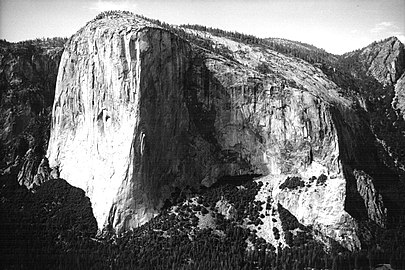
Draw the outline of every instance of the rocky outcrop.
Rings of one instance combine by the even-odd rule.
[[[58,69],[59,62],[63,48],[64,39],[56,38],[52,39],[35,40],[16,43],[0,42],[0,143],[0,171],[5,174],[12,173],[19,173],[19,182],[28,187],[32,186],[37,169],[46,151],[49,134],[49,124],[51,116],[51,107],[53,103],[54,90]]]
[[[349,58],[354,57],[362,66],[363,71],[365,71],[367,75],[374,78],[383,85],[394,85],[396,81],[400,78],[405,69],[405,53],[404,46],[395,36],[382,41],[373,43],[362,49],[343,55],[344,58]]]
[[[20,185],[25,185],[28,189],[32,190],[41,185],[48,180],[59,179],[59,172],[57,167],[50,168],[49,165],[48,159],[44,156],[40,162],[37,160],[41,157],[35,153],[33,149],[29,149],[23,159],[22,164],[17,176]]]
[[[369,66],[367,74],[377,79],[380,83],[384,84],[388,84],[392,85],[398,80],[404,71],[405,67],[405,61],[404,46],[397,38],[393,37],[386,41],[377,45],[377,48],[371,48],[368,50],[364,50],[361,55],[365,58],[365,63]]]
[[[350,63],[348,66],[349,70],[357,77],[363,77],[361,73],[363,73],[379,82],[379,83],[386,88],[381,92],[373,93],[374,89],[362,89],[368,92],[366,96],[371,96],[375,95],[379,102],[387,97],[392,99],[392,108],[398,112],[404,118],[404,109],[405,105],[403,89],[405,88],[404,82],[405,66],[405,49],[403,44],[395,37],[392,37],[379,42],[375,42],[364,48],[350,53],[344,54],[340,60],[341,61]],[[386,86],[393,86],[392,88]]]
[[[394,108],[401,117],[405,120],[405,71],[396,83],[395,88],[395,96],[392,103],[393,108]]]
[[[48,151],[48,155],[51,167],[59,165],[60,176],[74,185],[84,189],[92,201],[94,213],[100,228],[108,223],[119,230],[138,226],[154,216],[162,203],[174,179],[178,181],[190,181],[191,175],[187,175],[188,167],[181,159],[186,153],[187,138],[186,134],[189,126],[187,109],[184,103],[184,88],[183,84],[188,64],[189,45],[171,33],[134,17],[123,17],[116,20],[105,18],[89,24],[70,39],[62,57],[56,88],[51,135]]]
[[[307,179],[324,174],[327,179],[298,192],[289,192],[275,188],[268,192],[304,225],[313,225],[317,231],[352,249],[358,248],[357,223],[347,208],[353,198],[375,203],[373,213],[380,211],[382,206],[371,189],[358,188],[352,172],[362,162],[373,164],[368,158],[359,157],[359,153],[368,147],[364,139],[371,136],[366,123],[358,113],[355,102],[340,94],[340,89],[317,68],[304,61],[278,53],[265,46],[249,45],[202,31],[183,29],[187,34],[216,45],[213,49],[202,48],[196,43],[181,38],[170,31],[132,14],[112,14],[101,16],[89,23],[70,39],[63,54],[57,80],[50,140],[47,155],[51,167],[58,166],[61,176],[75,186],[82,188],[91,199],[94,213],[101,230],[105,225],[118,231],[138,226],[155,216],[175,186],[210,186],[222,175],[262,174],[272,179],[284,179],[289,175],[299,175]],[[377,222],[383,222],[382,216],[370,215]],[[363,202],[361,212],[367,216]]]
[[[378,43],[374,43],[361,51],[359,59],[367,70],[367,75],[371,76],[384,85],[394,85],[394,96],[392,106],[396,111],[397,109],[404,118],[405,104],[405,92],[405,49],[403,44],[395,37],[390,38]]]
[[[358,112],[356,103],[339,95],[338,87],[325,76],[321,71],[302,61],[290,58],[258,46],[249,46],[202,32],[196,34],[210,40],[214,40],[217,46],[222,46],[232,52],[233,59],[243,65],[238,65],[231,61],[208,55],[203,62],[213,78],[208,77],[209,87],[196,87],[198,98],[196,104],[203,104],[202,108],[211,108],[202,119],[215,119],[211,125],[204,121],[205,126],[212,126],[202,130],[210,130],[218,145],[228,153],[235,153],[238,158],[230,162],[217,161],[209,165],[221,176],[223,172],[228,175],[254,173],[268,175],[272,180],[276,186],[279,178],[284,180],[291,175],[298,175],[304,179],[323,174],[327,176],[326,185],[313,185],[303,190],[295,192],[288,190],[273,189],[267,193],[274,198],[274,203],[281,203],[305,225],[310,225],[324,236],[330,237],[347,248],[355,249],[360,246],[357,230],[356,218],[363,218],[367,213],[353,176],[353,169],[357,167],[377,167],[378,161],[374,154],[373,137],[367,123]],[[259,66],[266,64],[266,72],[257,72]],[[201,72],[192,74],[191,78],[198,78]],[[203,110],[199,109],[200,115]]]
[[[357,185],[358,191],[360,195],[363,199],[365,204],[365,208],[367,209],[368,217],[381,227],[385,227],[386,223],[387,215],[387,211],[385,207],[383,202],[382,197],[377,191],[374,186],[372,178],[364,172],[358,170],[354,170],[354,175],[357,181]]]
[[[215,206],[218,212],[218,213],[222,214],[225,218],[226,219],[234,219],[236,215],[236,211],[237,212],[234,206],[226,200],[222,198],[222,199],[217,202]]]
[[[405,177],[405,154],[402,150],[405,146],[405,137],[403,131],[405,127],[403,112],[404,103],[403,98],[403,76],[405,69],[405,51],[404,46],[395,36],[381,41],[375,42],[364,48],[350,53],[345,54],[339,59],[339,64],[345,66],[346,69],[354,75],[355,79],[353,85],[356,85],[357,90],[365,99],[367,104],[365,108],[367,112],[371,129],[379,144],[378,159],[398,175],[400,179]],[[391,191],[387,191],[386,194],[389,198]],[[389,178],[393,179],[398,178],[392,175]]]

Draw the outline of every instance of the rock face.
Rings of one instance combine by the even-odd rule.
[[[379,43],[382,45],[376,48],[370,48],[370,50],[364,50],[361,55],[366,58],[364,61],[369,67],[367,73],[378,80],[380,82],[384,84],[394,84],[399,78],[404,71],[405,67],[404,54],[404,45],[396,38],[392,38],[383,43]],[[378,52],[378,54],[368,53],[369,52]]]
[[[385,85],[394,85],[394,96],[392,104],[393,108],[403,117],[405,117],[405,47],[397,38],[393,37],[382,42],[370,45],[360,52],[360,59],[367,70],[367,74],[375,78],[381,83]]]
[[[383,41],[374,43],[366,47],[359,51],[348,53],[343,56],[346,58],[357,57],[362,66],[362,68],[369,76],[373,77],[383,85],[394,85],[396,81],[400,78],[405,69],[405,54],[404,45],[394,36]]]
[[[212,185],[219,177],[227,175],[262,174],[276,182],[290,175],[298,175],[306,179],[324,174],[327,180],[323,185],[312,187],[298,193],[284,191],[274,188],[269,193],[305,225],[313,225],[318,232],[332,238],[350,249],[358,249],[357,224],[352,213],[367,217],[384,227],[384,208],[367,177],[355,177],[354,170],[363,164],[374,164],[373,155],[362,155],[369,150],[371,134],[366,122],[358,112],[356,100],[341,96],[339,87],[317,68],[301,60],[280,54],[265,46],[249,45],[202,31],[183,29],[189,35],[215,44],[215,50],[206,50],[193,41],[188,41],[165,29],[130,14],[110,14],[98,18],[89,23],[69,40],[62,57],[57,80],[50,140],[47,155],[51,167],[58,166],[61,177],[73,185],[82,188],[90,198],[99,229],[108,226],[120,231],[138,226],[156,215],[174,187]],[[365,210],[370,204],[372,213]]]
[[[169,184],[176,174],[188,169],[178,161],[182,153],[180,142],[184,143],[184,134],[187,130],[189,122],[183,95],[183,84],[187,66],[189,46],[174,35],[162,29],[154,28],[139,19],[127,17],[112,21],[108,18],[99,20],[95,23],[90,23],[69,40],[61,60],[56,88],[51,135],[48,152],[51,167],[59,166],[60,176],[74,185],[84,189],[92,201],[94,213],[100,228],[108,223],[118,229],[135,227],[147,221],[155,214],[164,197],[164,186]]]
[[[374,79],[384,86],[393,86],[393,88],[385,89],[385,96],[393,94],[392,106],[394,110],[404,118],[405,104],[404,92],[405,86],[405,47],[396,37],[392,37],[379,42],[375,42],[364,48],[353,52],[344,54],[341,59],[346,60],[351,59],[357,63],[350,65],[350,69],[354,73],[356,77],[361,75],[362,72]]]
[[[37,169],[46,152],[49,135],[49,123],[59,62],[63,49],[65,39],[59,38],[35,40],[16,43],[0,42],[0,143],[0,172],[7,173],[19,173],[18,181],[28,187],[32,186]]]
[[[393,103],[393,107],[404,119],[405,121],[405,71],[396,83],[395,88],[395,95]]]
[[[381,41],[373,43],[362,49],[343,55],[340,61],[348,63],[347,67],[352,74],[359,78],[357,84],[361,84],[358,90],[368,101],[367,107],[371,110],[366,109],[370,119],[370,126],[380,146],[379,157],[390,169],[397,172],[401,178],[405,178],[405,152],[402,150],[405,146],[405,136],[403,132],[405,128],[404,107],[405,109],[404,90],[405,58],[405,47],[395,36]]]
[[[369,218],[374,221],[381,227],[385,227],[386,223],[387,214],[383,202],[381,194],[378,194],[375,188],[371,177],[362,171],[355,170],[354,175],[357,181],[357,185],[358,191],[360,195],[363,199],[365,203],[365,206],[367,210]]]

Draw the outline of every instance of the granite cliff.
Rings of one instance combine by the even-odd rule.
[[[185,154],[182,148],[189,122],[184,97],[183,85],[190,50],[189,45],[171,33],[137,18],[128,16],[114,19],[108,18],[101,19],[89,24],[70,39],[62,56],[56,87],[51,134],[48,151],[50,166],[58,166],[62,178],[67,179],[70,183],[83,189],[92,200],[94,213],[101,229],[108,222],[117,229],[134,227],[147,221],[157,212],[164,196],[164,187],[170,185],[178,171],[187,171],[186,164],[181,164],[181,155]]]
[[[357,69],[352,69],[352,73],[357,73],[355,76],[362,76],[358,74],[361,71],[374,78],[383,85],[394,85],[402,75],[405,69],[404,46],[396,37],[392,37],[379,42],[375,42],[364,48],[343,55],[344,59],[355,58],[357,63]]]
[[[40,39],[15,43],[0,41],[0,128],[0,172],[7,174],[18,174],[19,183],[28,187],[41,184],[47,177],[36,177],[38,166],[46,163],[45,155],[49,138],[51,112],[58,67],[66,39],[60,38]]]
[[[366,101],[363,106],[368,115],[371,129],[379,145],[379,159],[383,161],[391,170],[396,171],[403,179],[405,170],[405,154],[403,151],[405,144],[405,137],[403,133],[405,126],[403,110],[404,106],[404,86],[403,79],[405,71],[405,51],[404,46],[395,36],[381,41],[375,42],[364,48],[342,55],[338,63],[351,73],[357,80],[356,87],[358,92]]]
[[[257,200],[273,197],[272,207],[276,212],[278,204],[290,211],[302,224],[313,227],[313,232],[325,241],[331,239],[350,249],[360,248],[361,219],[385,228],[392,201],[385,205],[384,193],[390,191],[380,187],[399,180],[380,156],[389,156],[389,149],[378,147],[361,96],[350,94],[322,70],[300,59],[280,53],[264,43],[247,43],[201,30],[181,27],[170,27],[127,13],[113,13],[96,17],[67,41],[60,63],[53,106],[51,133],[47,155],[51,167],[58,167],[61,177],[73,185],[82,188],[90,198],[99,229],[106,227],[121,231],[139,226],[154,217],[176,187],[210,186],[223,176],[262,175],[269,185],[261,187]],[[397,42],[392,48],[390,58],[366,56],[367,76],[371,75],[382,84],[392,85],[400,77],[403,45]],[[279,187],[288,176],[300,177],[307,186],[293,191]],[[271,225],[259,227],[259,234],[273,244],[284,243],[270,237]],[[323,178],[319,184],[312,183],[313,176]],[[380,58],[389,59],[382,65],[376,62]],[[397,83],[397,93],[402,93],[401,84]],[[384,45],[380,52],[386,53]]]

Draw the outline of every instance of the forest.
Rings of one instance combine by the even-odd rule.
[[[308,228],[299,223],[295,217],[279,204],[278,210],[289,248],[275,248],[257,235],[255,231],[242,226],[243,222],[260,225],[259,211],[266,205],[253,200],[263,182],[248,180],[241,185],[245,188],[238,188],[235,184],[223,183],[197,191],[190,188],[172,194],[161,214],[139,228],[117,235],[110,229],[97,236],[97,225],[92,213],[90,202],[82,190],[71,186],[64,179],[51,180],[36,188],[33,194],[17,182],[15,176],[1,176],[2,185],[0,190],[1,204],[0,213],[2,234],[0,239],[1,265],[2,269],[99,269],[271,269],[300,270],[309,267],[317,269],[370,269],[381,263],[390,263],[394,269],[405,269],[405,232],[397,227],[380,231],[371,245],[357,252],[350,252],[333,243],[330,250],[312,238]],[[219,199],[225,199],[235,206],[236,213],[234,218],[227,219],[214,208]],[[214,227],[199,227],[199,220],[208,215],[212,216]],[[298,228],[302,231],[294,236],[290,231]],[[403,222],[396,225],[402,228]],[[249,242],[253,246],[248,248]]]

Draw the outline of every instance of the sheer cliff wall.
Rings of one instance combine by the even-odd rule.
[[[270,194],[305,225],[313,225],[323,234],[352,249],[359,247],[356,221],[347,210],[355,202],[351,213],[358,209],[360,215],[367,216],[367,209],[374,209],[367,217],[384,227],[385,216],[384,207],[368,176],[364,172],[354,173],[356,164],[369,161],[368,157],[358,159],[358,153],[369,147],[368,140],[362,140],[363,133],[367,131],[366,124],[357,112],[357,100],[341,96],[339,88],[317,68],[299,59],[288,57],[264,47],[252,46],[203,33],[193,33],[213,41],[219,47],[227,50],[233,57],[228,57],[210,52],[136,16],[123,16],[116,18],[103,18],[90,22],[69,40],[62,57],[57,80],[50,140],[47,154],[51,167],[59,167],[60,176],[73,185],[82,188],[91,199],[94,213],[100,229],[109,226],[119,231],[139,226],[154,217],[175,187],[211,185],[221,176],[230,175],[257,174],[284,180],[289,174],[304,177],[326,175],[326,184],[298,194],[278,189]],[[259,72],[258,67],[263,64],[267,65],[266,72]],[[357,183],[367,183],[362,189]]]

